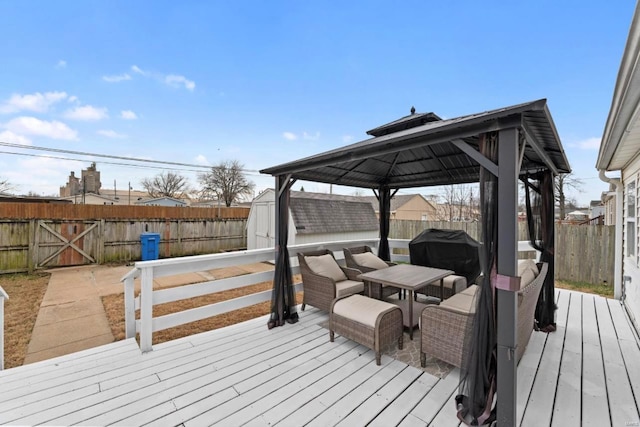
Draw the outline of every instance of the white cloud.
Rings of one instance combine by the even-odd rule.
[[[131,68],[132,72],[142,76],[151,78],[163,83],[169,86],[177,88],[184,88],[190,91],[195,91],[196,83],[182,75],[172,74],[166,74],[161,73],[142,70],[141,68],[136,65],[132,65]]]
[[[320,138],[320,134],[321,133],[317,132],[313,135],[306,133],[308,132],[303,132],[303,139],[308,140],[317,140]]]
[[[77,139],[77,131],[70,128],[64,123],[57,121],[45,121],[32,117],[21,116],[13,119],[4,125],[3,127],[8,130],[15,133],[48,137],[53,139],[72,140]]]
[[[133,78],[127,73],[122,73],[124,74],[114,75],[105,75],[101,78],[105,81],[111,83],[116,83],[124,81],[130,80]]]
[[[70,103],[78,103],[79,101],[78,97],[76,96],[71,96],[66,100]]]
[[[64,115],[65,118],[73,120],[90,121],[95,121],[103,119],[108,118],[107,109],[94,107],[90,105],[86,105],[77,107],[71,110],[67,110]]]
[[[200,154],[194,160],[196,164],[205,165],[210,165],[209,161],[208,160],[204,155]]]
[[[284,138],[288,140],[292,141],[297,139],[297,135],[291,132],[284,132],[283,135]]]
[[[62,68],[66,68],[67,64],[68,63],[64,60],[59,60],[56,65],[56,68],[60,69]]]
[[[67,93],[55,91],[57,92],[47,92],[43,94],[39,92],[24,95],[14,94],[0,106],[0,113],[12,113],[21,111],[46,112],[50,106],[58,102],[67,98]]]
[[[342,141],[345,143],[349,143],[353,141],[353,136],[349,135],[345,135],[342,137]]]
[[[7,130],[7,131],[0,132],[0,141],[15,144],[27,145],[31,145],[31,140],[23,136]]]
[[[195,89],[195,82],[189,80],[185,77],[180,75],[168,75],[164,78],[164,82],[168,85],[174,87],[180,87],[183,85],[187,90],[192,91]]]
[[[122,119],[127,120],[136,120],[138,117],[135,112],[134,112],[131,110],[122,110],[120,116]]]
[[[127,138],[127,135],[121,134],[118,133],[112,130],[98,130],[96,133],[103,136],[110,138],[118,139]]]
[[[132,71],[136,73],[140,74],[144,76],[148,75],[149,74],[138,67],[139,66],[133,65],[131,68]]]
[[[601,139],[596,137],[592,137],[578,142],[578,146],[582,149],[589,150],[596,150],[600,149]]]

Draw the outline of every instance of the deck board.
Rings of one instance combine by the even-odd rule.
[[[546,426],[551,424],[552,412],[560,368],[560,364],[566,329],[567,319],[570,297],[561,294],[557,301],[556,331],[548,335],[535,379],[526,405],[521,423],[521,426]],[[537,334],[542,332],[533,332]]]
[[[584,297],[582,301],[583,317],[583,365],[582,398],[582,426],[588,426],[601,427],[610,426],[611,422],[608,407],[607,385],[603,368],[602,350],[595,309],[595,300],[591,297]],[[584,373],[590,373],[586,377]]]
[[[552,420],[552,426],[563,427],[581,426],[581,400],[582,350],[582,297],[578,294],[567,294],[570,300],[564,346],[562,353],[562,357]]]
[[[327,330],[318,324],[328,319],[326,313],[310,308],[301,314],[299,323],[269,330],[264,317],[228,327],[156,345],[151,353],[142,354],[134,340],[126,340],[69,355],[0,372],[0,425],[70,424],[188,426],[206,425],[291,426],[305,425],[378,426],[458,426],[453,398],[457,392],[459,372],[457,368],[442,380],[384,355],[378,367],[372,351],[340,336],[330,344]],[[522,425],[633,425],[639,421],[638,400],[640,393],[640,345],[620,302],[582,293],[558,290],[558,331],[550,334],[534,332],[518,368],[517,410]]]
[[[608,305],[605,298],[599,297],[595,299],[595,306],[602,346],[602,352],[604,367],[604,374],[606,379],[609,398],[609,410],[612,426],[624,425],[630,420],[638,417],[638,412],[629,381],[628,373],[622,355],[611,317]]]

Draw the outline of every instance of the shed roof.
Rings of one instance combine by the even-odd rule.
[[[450,119],[433,121],[407,129],[365,140],[333,150],[262,170],[266,174],[277,175],[290,174],[291,178],[367,188],[377,188],[388,185],[391,189],[478,182],[481,165],[468,153],[474,151],[479,154],[479,137],[482,133],[517,127],[527,142],[525,149],[520,173],[537,172],[543,169],[552,169],[557,173],[570,172],[570,167],[548,109],[546,99]],[[382,126],[388,127],[395,122]]]
[[[296,229],[299,234],[312,234],[335,233],[378,230],[378,221],[371,204],[359,197],[353,196],[291,191],[290,209]]]

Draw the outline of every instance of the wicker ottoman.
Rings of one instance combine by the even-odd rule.
[[[400,308],[393,304],[356,294],[334,300],[331,305],[329,326],[330,332],[330,341],[334,342],[334,336],[336,332],[346,338],[350,339],[375,351],[377,365],[381,365],[381,349],[392,344],[397,340],[399,349],[403,348],[403,327],[402,312]]]

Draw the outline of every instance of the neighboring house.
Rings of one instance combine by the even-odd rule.
[[[602,203],[604,207],[604,225],[616,225],[616,198],[615,185],[610,184],[610,188],[608,192],[603,192],[601,196]]]
[[[153,206],[157,206],[180,207],[185,207],[189,205],[186,202],[182,200],[169,197],[158,197],[160,198],[155,198],[144,200],[138,201],[135,203],[136,205]]]
[[[573,222],[585,221],[589,219],[589,213],[584,211],[580,211],[576,210],[568,213],[567,212],[565,220],[568,221],[575,221]]]
[[[74,204],[99,205],[116,205],[127,204],[115,199],[110,197],[98,194],[92,193],[85,193],[71,196],[61,197],[60,200],[66,200]]]
[[[150,198],[150,197],[147,191],[143,191],[131,189],[132,190],[127,190],[125,184],[124,188],[118,189],[111,189],[101,188],[99,194],[113,199],[118,201],[120,205],[133,205],[137,202],[145,200]]]
[[[435,205],[420,194],[412,194],[410,195],[396,195],[391,198],[390,218],[400,220],[412,220],[431,221],[436,220],[437,209]],[[377,216],[379,215],[379,204],[378,200],[374,195],[361,198],[370,202]]]
[[[616,186],[615,207],[616,220],[614,280],[615,297],[622,300],[637,330],[640,322],[640,246],[638,238],[640,229],[640,220],[638,200],[640,185],[640,7],[636,5],[635,11],[617,78],[610,110],[604,131],[596,166],[600,173],[600,179]],[[609,177],[605,172],[620,171],[620,177]]]
[[[39,203],[62,204],[67,204],[71,203],[71,202],[62,198],[54,197],[46,197],[24,196],[18,196],[6,193],[0,193],[0,203]]]
[[[589,219],[598,218],[596,217],[604,216],[605,212],[605,207],[602,201],[600,200],[593,200],[590,202],[589,211]]]
[[[370,203],[358,197],[341,195],[291,191],[289,220],[288,245],[340,240],[375,239],[379,237],[379,224],[374,211]],[[253,200],[247,223],[247,249],[274,247],[275,241],[275,190],[267,189],[260,194]]]

